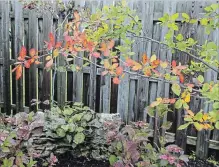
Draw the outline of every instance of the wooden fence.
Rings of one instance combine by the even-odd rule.
[[[0,112],[5,112],[9,114],[24,111],[28,111],[48,108],[48,105],[44,104],[37,105],[37,107],[31,106],[31,99],[36,99],[42,101],[51,100],[52,94],[52,85],[54,85],[54,99],[60,105],[64,105],[66,101],[82,102],[93,109],[97,112],[110,113],[120,113],[124,121],[147,120],[153,128],[154,126],[154,119],[149,117],[146,112],[145,107],[158,97],[173,97],[168,83],[140,77],[135,75],[126,75],[119,86],[112,84],[112,80],[109,75],[101,76],[101,70],[92,65],[79,72],[58,72],[53,82],[54,71],[48,73],[43,69],[43,65],[34,65],[29,69],[25,69],[25,73],[21,80],[16,81],[14,74],[11,70],[22,45],[25,45],[27,49],[34,48],[41,50],[43,49],[44,41],[48,40],[48,33],[53,31],[56,35],[57,40],[62,40],[62,31],[55,32],[56,28],[63,20],[56,17],[49,12],[40,13],[33,10],[23,9],[21,4],[17,1],[0,1],[0,85]],[[213,2],[201,1],[159,1],[129,0],[128,5],[137,12],[143,24],[143,30],[145,35],[158,41],[162,41],[167,30],[165,27],[161,27],[158,20],[165,13],[187,13],[193,18],[200,18],[204,13],[204,7]],[[176,143],[185,149],[186,144],[191,145],[196,145],[196,153],[199,157],[204,158],[208,156],[208,149],[219,150],[219,132],[215,130],[211,132],[207,131],[197,132],[192,126],[186,130],[176,132],[176,128],[183,123],[183,118],[184,110],[168,114],[163,120],[157,121],[160,123],[167,121],[173,121],[172,127],[168,132],[162,131],[162,135],[166,134],[168,140]],[[133,51],[136,53],[133,58],[135,60],[141,60],[141,56],[145,51],[149,56],[154,53],[162,60],[166,60],[170,61],[174,59],[183,63],[187,63],[191,58],[186,55],[179,52],[172,54],[171,51],[159,44],[151,41],[139,38],[133,38],[136,40],[133,46]],[[195,37],[202,45],[207,38],[219,44],[219,29],[215,30],[212,35],[208,36],[204,34],[204,29],[198,23],[193,26],[180,23],[182,17],[177,20],[180,25],[180,32],[186,35],[186,37]],[[79,0],[74,3],[82,7],[89,7],[93,13],[97,8],[101,8],[105,5],[109,5],[114,3],[114,1],[104,0],[89,1]],[[211,105],[204,104],[203,100],[196,97],[192,97],[190,107],[193,111],[198,112],[203,105],[206,113],[211,109]],[[218,75],[210,70],[205,73],[205,81],[212,80],[216,82]],[[57,61],[58,65],[63,65],[63,59],[60,57]],[[76,60],[75,64],[82,65],[83,60]],[[155,130],[154,137],[156,138],[157,131]]]

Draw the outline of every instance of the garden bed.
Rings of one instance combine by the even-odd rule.
[[[85,157],[76,158],[71,155],[71,153],[66,153],[62,155],[59,155],[58,158],[58,162],[55,167],[108,167],[110,166],[108,161],[100,161],[93,159],[89,159]],[[208,162],[209,161],[198,159],[194,159],[196,160],[190,160],[188,163],[188,167],[217,167],[213,164]],[[40,163],[39,162],[38,167],[42,167],[44,166]]]

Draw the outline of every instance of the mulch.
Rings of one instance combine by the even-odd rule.
[[[107,161],[100,161],[93,159],[89,159],[85,157],[74,157],[69,153],[65,153],[67,154],[60,155],[57,157],[59,161],[58,162],[55,167],[110,167],[109,162]],[[188,164],[188,167],[217,167],[205,160],[197,159],[193,160],[190,160]],[[39,163],[38,167],[42,167]]]

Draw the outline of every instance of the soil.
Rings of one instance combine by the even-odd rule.
[[[212,164],[205,160],[197,159],[193,160],[190,160],[188,164],[188,167],[216,167],[216,166]]]
[[[57,157],[59,161],[55,167],[108,167],[110,166],[108,161],[100,161],[92,159],[89,159],[85,157],[75,158],[70,154],[69,153],[67,154],[61,155]],[[194,160],[190,160],[188,164],[188,167],[217,167],[212,164],[204,160],[198,159]],[[38,167],[43,167],[40,165],[38,165]]]
[[[63,154],[65,155],[61,155],[57,157],[59,161],[55,167],[108,167],[110,166],[108,161],[100,161],[93,159],[89,159],[85,157],[74,158],[71,154]]]

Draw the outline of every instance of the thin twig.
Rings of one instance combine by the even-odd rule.
[[[175,47],[172,48],[174,49],[189,55],[191,57],[195,59],[200,62],[201,62],[211,69],[218,73],[219,73],[219,70],[205,62],[205,61],[198,57],[197,57],[194,55],[188,52],[184,51],[181,50]],[[168,46],[168,45],[162,42],[156,40],[152,38],[146,36],[142,36],[132,35],[130,36],[126,36],[129,37],[133,37],[146,39],[156,43],[161,44],[167,46]],[[130,33],[134,34],[132,32],[128,32]]]

